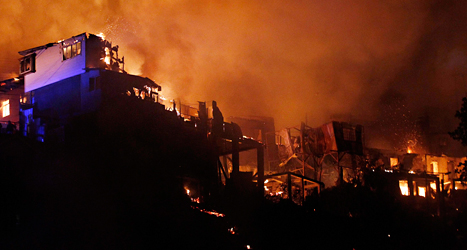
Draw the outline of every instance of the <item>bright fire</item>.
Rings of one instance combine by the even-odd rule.
[[[399,185],[401,192],[402,195],[407,196],[409,195],[408,185],[408,181],[406,180],[399,180]]]
[[[426,187],[420,187],[419,185],[418,190],[418,195],[424,197],[426,197]]]
[[[107,65],[110,65],[110,55],[109,48],[106,47],[105,50],[105,56],[104,60]]]
[[[102,33],[97,34],[96,36],[100,37],[102,40],[105,40],[105,34],[101,32]]]

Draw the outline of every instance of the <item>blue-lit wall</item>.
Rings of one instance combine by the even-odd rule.
[[[61,123],[65,120],[80,113],[81,105],[81,79],[82,75],[77,75],[43,87],[38,89],[34,90],[34,103],[35,107],[34,114],[35,117],[40,117],[47,120],[52,119]]]

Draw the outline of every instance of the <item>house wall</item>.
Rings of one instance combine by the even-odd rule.
[[[39,117],[53,123],[59,122],[63,125],[63,120],[68,118],[81,112],[81,75],[77,75],[43,87],[38,89],[34,90],[34,103],[35,105],[34,116]]]
[[[149,79],[131,75],[100,69],[89,69],[83,73],[48,85],[37,89],[32,92],[34,96],[34,118],[41,118],[41,123],[46,123],[50,125],[66,125],[72,117],[99,111],[103,105],[112,106],[114,102],[124,97],[127,90],[131,90],[135,87],[141,89],[145,86],[150,86],[154,83]],[[94,86],[90,89],[90,79],[93,79]]]
[[[81,101],[81,113],[88,113],[93,112],[97,110],[101,104],[101,100],[102,90],[101,86],[104,84],[110,84],[104,78],[100,76],[100,70],[91,70],[81,75],[80,83]],[[92,89],[90,87],[90,79],[99,79],[100,83],[96,85],[96,80],[93,81],[94,85]]]
[[[441,173],[445,173],[449,172],[448,167],[448,158],[444,156],[438,156],[426,155],[427,167],[427,172],[435,173],[436,174]],[[436,164],[437,165],[437,169],[433,169],[436,168]]]
[[[74,40],[81,41],[81,54],[67,60],[63,60],[61,44],[54,44],[53,46],[40,50],[36,51],[36,63],[35,61],[36,72],[25,74],[25,92],[27,92],[38,89],[51,84],[70,77],[84,73],[86,53],[86,45],[85,40],[86,36],[84,34],[70,39]]]

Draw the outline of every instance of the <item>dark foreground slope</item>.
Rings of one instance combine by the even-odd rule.
[[[207,191],[208,209],[220,209],[226,217],[219,217],[199,211],[188,198],[185,193],[183,180],[187,178],[208,179],[205,170],[210,167],[209,153],[200,153],[203,143],[196,142],[180,143],[179,139],[162,144],[146,137],[139,129],[130,136],[100,136],[98,140],[88,138],[60,144],[40,143],[27,138],[14,135],[0,135],[1,227],[1,249],[246,249],[247,245],[254,249],[465,249],[466,216],[462,209],[458,213],[444,218],[413,209],[392,194],[382,193],[357,185],[346,185],[327,190],[300,207],[285,200],[277,204],[255,200],[247,195],[238,197],[216,197]],[[199,181],[209,186],[209,180]]]

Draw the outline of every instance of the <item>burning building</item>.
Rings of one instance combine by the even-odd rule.
[[[224,186],[231,182],[248,186],[256,179],[255,188],[262,193],[264,177],[270,183],[290,184],[285,193],[290,198],[292,185],[300,187],[303,197],[306,189],[330,187],[340,183],[359,179],[362,169],[370,166],[373,157],[375,164],[389,170],[404,167],[407,171],[422,172],[439,175],[444,183],[454,183],[453,167],[457,162],[451,160],[438,164],[427,164],[428,160],[433,161],[431,156],[417,157],[413,154],[401,155],[382,154],[376,158],[371,150],[365,148],[364,126],[334,121],[315,128],[303,124],[298,128],[289,128],[275,132],[273,118],[255,117],[230,117],[231,123],[226,122],[215,104],[209,107],[203,101],[196,107],[174,102],[167,103],[161,94],[162,87],[148,78],[127,74],[124,69],[124,59],[118,56],[119,47],[97,35],[84,33],[67,39],[21,51],[20,77],[2,82],[2,91],[16,95],[15,101],[3,99],[4,122],[8,119],[13,121],[21,132],[39,140],[63,141],[70,138],[111,134],[146,134],[151,138],[163,138],[157,143],[184,153],[195,161],[209,162],[208,170],[197,167],[195,176],[206,179],[206,186]],[[213,115],[208,114],[211,108]],[[263,176],[266,168],[267,176]],[[266,188],[271,191],[272,186]]]
[[[334,121],[317,128],[312,128],[302,123],[300,128],[283,129],[277,133],[279,144],[279,148],[282,162],[281,167],[291,171],[296,171],[305,176],[308,176],[320,181],[324,181],[328,187],[333,186],[339,181],[349,180],[355,177],[362,160],[364,144],[363,126],[355,126],[348,123]]]
[[[168,103],[161,95],[162,87],[151,79],[126,73],[124,69],[124,59],[118,56],[119,47],[106,40],[103,36],[84,33],[70,38],[25,50],[20,51],[20,77],[2,82],[2,97],[14,94],[15,98],[3,100],[4,120],[9,119],[16,123],[20,133],[39,141],[60,142],[84,142],[121,140],[123,145],[137,143],[146,145],[140,150],[153,152],[147,158],[177,173],[173,173],[183,184],[188,195],[195,200],[199,201],[214,195],[224,186],[231,185],[238,189],[249,187],[247,191],[262,194],[265,156],[263,143],[243,135],[241,128],[235,123],[225,122],[219,108],[213,103],[212,107],[208,107],[205,102],[199,102],[198,108],[173,101]],[[256,161],[253,168],[240,169],[240,152],[247,152],[253,150]],[[268,131],[274,131],[273,122],[268,122]]]
[[[24,95],[24,83],[22,77],[5,80],[0,83],[0,106],[1,104],[0,113],[0,123],[2,126],[0,133],[5,132],[9,122],[17,128],[20,123],[20,103],[24,101],[23,97]]]
[[[112,100],[123,94],[131,95],[144,100],[158,101],[158,93],[162,88],[150,79],[127,74],[124,70],[124,59],[118,57],[118,46],[113,46],[101,36],[84,33],[70,38],[25,50],[18,52],[23,56],[20,61],[20,74],[24,80],[24,91],[20,116],[23,121],[20,130],[32,135],[39,135],[42,140],[47,137],[46,133],[63,139],[65,127],[76,117],[95,112],[112,104]]]

